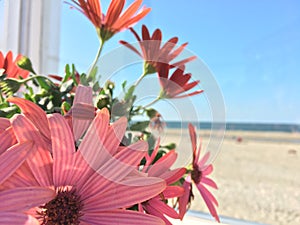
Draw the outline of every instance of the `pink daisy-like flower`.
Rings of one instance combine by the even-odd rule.
[[[166,225],[171,225],[170,221],[164,216],[167,216],[176,219],[180,219],[179,214],[171,207],[166,203],[166,200],[179,197],[183,195],[184,191],[183,187],[172,185],[172,184],[179,180],[186,172],[186,168],[179,168],[172,170],[169,168],[173,165],[177,158],[177,153],[173,150],[169,152],[163,156],[153,164],[152,164],[158,152],[159,148],[160,140],[158,140],[154,150],[151,155],[152,156],[146,155],[146,163],[143,169],[143,172],[147,172],[149,176],[153,177],[157,177],[161,178],[165,180],[167,185],[166,189],[163,192],[156,196],[139,205],[140,211],[144,211],[149,214],[151,214],[160,218],[163,219]]]
[[[189,129],[192,146],[193,152],[193,160],[192,164],[193,168],[190,174],[186,178],[184,184],[183,184],[185,191],[183,196],[179,198],[179,214],[182,219],[187,209],[187,206],[190,200],[191,196],[193,196],[192,191],[192,182],[195,184],[206,204],[209,210],[211,215],[215,218],[216,221],[220,222],[217,212],[215,207],[218,206],[218,202],[208,189],[204,186],[206,185],[211,187],[217,190],[217,185],[213,180],[207,177],[213,172],[213,167],[211,164],[207,165],[207,161],[209,158],[209,151],[200,159],[201,147],[201,143],[197,149],[197,139],[195,127],[189,123]]]
[[[162,46],[162,33],[160,29],[156,29],[151,36],[147,27],[144,24],[142,27],[142,37],[139,36],[134,29],[130,29],[139,43],[141,51],[140,52],[132,45],[125,41],[120,41],[120,43],[124,45],[136,53],[140,56],[145,60],[145,67],[146,73],[150,74],[151,73],[158,72],[162,63],[167,64],[171,63],[172,67],[178,67],[184,65],[184,64],[193,60],[197,57],[196,56],[192,56],[177,62],[170,63],[177,57],[178,57],[187,45],[187,43],[182,44],[181,46],[174,50],[178,41],[178,37],[174,37],[170,39]]]
[[[147,151],[147,142],[141,141],[120,150],[119,145],[126,129],[127,123],[125,117],[109,126],[109,111],[105,109],[98,112],[88,129],[76,152],[75,140],[71,129],[66,119],[58,114],[48,115],[51,145],[51,150],[35,124],[39,121],[33,122],[24,115],[15,115],[11,121],[16,138],[19,143],[30,141],[34,143],[33,148],[34,153],[29,156],[21,167],[9,178],[2,185],[4,189],[18,187],[36,186],[51,187],[56,193],[55,197],[45,204],[32,210],[31,215],[37,218],[41,224],[143,224],[164,224],[159,218],[134,211],[125,210],[129,205],[133,205],[151,198],[162,192],[166,186],[164,180],[159,178],[140,176],[135,167],[145,155]],[[36,112],[32,110],[31,116],[37,118],[38,114],[33,116]]]
[[[23,56],[19,54],[16,58],[17,59],[13,60],[13,55],[11,51],[9,51],[5,57],[3,55],[1,51],[0,52],[0,71],[1,69],[5,70],[2,72],[8,76],[5,77],[10,78],[14,78],[18,79],[19,77],[26,78],[28,77],[29,73],[29,71],[22,69],[17,65],[18,60],[20,60]]]
[[[182,98],[199,94],[203,92],[203,90],[197,90],[193,92],[185,94],[184,93],[188,91],[197,86],[200,82],[199,80],[188,83],[191,78],[192,74],[188,73],[185,74],[184,69],[185,71],[185,66],[181,66],[181,67],[176,69],[170,77],[169,76],[170,66],[167,64],[162,64],[158,73],[159,75],[159,80],[162,88],[161,95],[162,98]]]
[[[0,224],[39,224],[37,220],[33,217],[24,213],[24,211],[29,210],[30,208],[38,206],[50,200],[54,197],[54,193],[51,189],[40,187],[27,187],[23,188],[18,188],[8,189],[0,192]],[[7,143],[11,143],[14,139],[13,133],[9,132],[3,132],[7,135],[0,135],[0,142],[4,144],[0,148],[0,188],[2,183],[6,180],[22,165],[26,158],[31,152],[33,144],[32,142],[26,142],[15,144],[8,145]],[[10,141],[6,140],[10,139]]]
[[[136,13],[141,5],[143,0],[136,0],[130,5],[126,11],[122,13],[122,11],[125,5],[126,0],[112,0],[107,11],[106,15],[103,14],[101,9],[100,0],[70,0],[75,4],[75,8],[84,14],[93,24],[96,28],[99,35],[104,41],[109,39],[111,37],[116,33],[120,31],[124,30],[132,26],[144,17],[149,13],[151,9],[144,7]]]

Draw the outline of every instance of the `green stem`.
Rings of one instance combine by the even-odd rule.
[[[100,41],[100,45],[97,52],[96,56],[92,64],[91,65],[91,66],[88,73],[88,77],[89,77],[95,68],[97,63],[102,51],[105,41]]]
[[[134,85],[135,87],[139,85],[139,84],[142,80],[147,74],[144,70],[142,74],[135,83]]]
[[[43,78],[48,80],[52,83],[53,83],[51,79],[42,75],[36,75],[31,77],[21,80],[18,81],[22,84],[24,84],[31,80],[38,78]]]
[[[143,107],[144,109],[148,108],[152,105],[159,101],[160,100],[162,99],[158,96],[158,97],[151,102],[144,106]]]

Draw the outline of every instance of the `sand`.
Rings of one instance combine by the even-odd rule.
[[[219,190],[213,192],[219,202],[218,213],[222,216],[230,217],[267,224],[278,225],[300,225],[300,133],[261,132],[229,131],[226,134],[217,157],[213,162],[214,170],[212,177],[219,186]],[[179,143],[177,150],[179,153],[179,160],[176,165],[186,165],[190,159],[190,154],[191,148],[188,134],[186,130],[166,130],[166,132],[162,137],[162,142],[167,143],[171,141]],[[208,212],[204,203],[195,188],[196,196],[191,209],[204,212]],[[200,131],[203,138],[204,148],[208,147],[209,135],[209,131]],[[240,138],[240,142],[236,141]]]

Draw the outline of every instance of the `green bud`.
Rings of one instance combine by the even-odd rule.
[[[32,64],[29,58],[24,56],[22,58],[17,61],[17,65],[21,68],[25,70],[29,71],[34,74],[36,74],[32,66]]]

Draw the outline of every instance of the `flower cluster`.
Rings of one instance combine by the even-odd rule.
[[[150,12],[150,8],[144,6],[139,10],[143,0],[136,0],[124,11],[125,0],[112,0],[105,15],[102,10],[100,0],[69,0],[69,4],[84,14],[95,27],[100,41],[99,51],[87,74],[78,72],[74,66],[66,65],[64,77],[53,75],[45,76],[36,74],[28,58],[19,54],[14,61],[11,51],[4,57],[0,51],[0,171],[0,224],[137,224],[155,225],[160,224],[172,224],[167,218],[183,219],[193,197],[192,188],[194,184],[199,191],[212,216],[219,221],[215,206],[219,204],[205,185],[217,189],[217,184],[207,176],[213,171],[213,166],[207,163],[210,153],[200,156],[201,145],[197,150],[195,126],[189,125],[193,158],[191,167],[173,168],[178,154],[173,143],[166,146],[161,145],[160,141],[149,129],[162,131],[165,125],[159,112],[150,106],[163,99],[187,97],[202,93],[202,89],[192,90],[198,87],[199,81],[190,81],[193,75],[185,71],[185,64],[195,59],[195,56],[176,60],[187,44],[176,47],[179,38],[174,37],[163,44],[161,29],[156,29],[151,36],[147,27],[143,24],[141,38],[132,27]],[[122,85],[125,96],[121,99],[114,96],[115,83],[108,81],[103,85],[97,81],[98,68],[97,63],[104,45],[112,36],[129,28],[139,43],[140,50],[124,40],[119,42],[136,53],[145,61],[142,75],[132,86],[126,86],[126,81]],[[156,73],[161,89],[155,100],[145,106],[136,104],[136,88],[144,77]],[[136,122],[132,118],[142,115],[146,116],[148,120]]]

